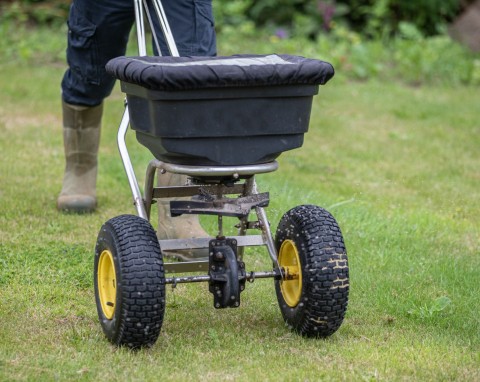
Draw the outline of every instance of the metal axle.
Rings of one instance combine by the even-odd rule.
[[[166,278],[165,281],[166,284],[172,284],[174,285],[182,283],[189,283],[208,282],[212,279],[210,275],[198,275],[196,276],[185,276]],[[256,279],[271,278],[281,279],[282,276],[277,272],[273,271],[261,271],[257,272],[250,272],[246,274],[246,280],[253,283]]]

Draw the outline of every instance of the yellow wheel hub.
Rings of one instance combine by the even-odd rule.
[[[104,314],[107,319],[112,319],[115,311],[116,295],[116,275],[114,262],[112,254],[109,250],[104,250],[101,254],[99,259],[97,276],[98,278],[98,290],[101,306]]]
[[[281,282],[280,286],[283,297],[288,306],[295,307],[300,301],[302,290],[302,276],[300,258],[295,243],[291,240],[285,240],[282,244],[280,248],[278,260],[279,264],[284,270],[284,278]]]

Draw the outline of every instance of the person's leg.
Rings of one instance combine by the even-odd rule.
[[[101,118],[101,102],[110,94],[115,80],[106,74],[104,67],[109,59],[125,54],[129,31],[134,20],[133,0],[76,0],[71,9],[69,20],[69,42],[67,52],[69,67],[62,82],[63,93],[65,150],[67,164],[62,192],[57,202],[58,208],[63,210],[90,211],[96,206],[95,189],[97,166],[97,155]],[[211,1],[169,0],[162,3],[179,50],[181,55],[216,55],[215,36],[211,6]],[[171,218],[166,203],[159,203],[159,238],[182,238],[207,236],[194,215]],[[186,176],[164,176],[159,178],[159,185],[180,185],[185,183]],[[180,252],[179,257],[184,259],[204,257],[207,251]],[[163,38],[160,38],[163,53],[168,55]],[[88,180],[81,173],[89,173]],[[83,156],[82,150],[91,150]],[[81,159],[86,157],[91,158],[88,162]]]
[[[71,7],[68,22],[68,38],[67,59],[69,67],[64,76],[62,83],[62,103],[64,143],[66,164],[62,190],[57,200],[57,208],[64,211],[85,212],[93,211],[96,206],[96,187],[97,161],[103,105],[103,99],[109,95],[114,85],[114,79],[105,72],[105,63],[112,58],[125,54],[128,37],[134,18],[132,0],[76,0]]]
[[[214,21],[211,0],[181,0],[171,1],[162,2],[177,48],[179,52],[180,56],[216,56],[216,38],[214,26]],[[163,55],[170,55],[169,51],[161,33],[159,36],[161,50]],[[153,17],[155,31],[161,31],[156,17]]]

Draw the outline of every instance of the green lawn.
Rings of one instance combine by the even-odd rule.
[[[240,309],[215,310],[206,284],[181,285],[173,292],[168,287],[165,323],[155,347],[137,352],[112,347],[104,338],[97,318],[93,290],[93,249],[99,227],[112,216],[134,212],[129,188],[116,147],[116,132],[122,113],[122,95],[117,88],[106,104],[101,148],[98,193],[100,206],[96,214],[81,216],[59,214],[54,204],[61,185],[63,169],[59,83],[65,66],[56,64],[33,65],[4,63],[0,68],[0,242],[0,380],[136,380],[310,380],[440,380],[480,381],[480,112],[477,87],[412,87],[392,82],[350,82],[338,75],[315,98],[310,128],[302,148],[282,155],[278,172],[258,177],[260,191],[271,191],[271,205],[266,211],[274,228],[283,212],[301,203],[315,203],[330,210],[342,228],[350,260],[351,290],[347,316],[340,330],[327,340],[304,339],[292,333],[283,324],[271,280],[260,280],[246,286]],[[142,180],[150,155],[130,134],[128,142],[138,177]],[[258,270],[268,270],[268,256],[262,248],[246,252],[247,265]]]

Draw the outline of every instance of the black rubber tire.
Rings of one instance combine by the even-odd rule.
[[[154,230],[148,221],[137,216],[129,215],[123,215],[111,219],[103,225],[98,235],[95,251],[94,270],[94,282],[97,311],[102,328],[107,338],[115,345],[128,347],[133,349],[152,346],[158,338],[162,326],[165,308],[165,281],[163,261],[159,243]],[[104,250],[111,252],[116,276],[116,296],[113,317],[108,319],[105,315],[100,302],[98,280],[98,269],[100,256]]]
[[[296,207],[285,213],[280,222],[276,231],[275,244],[278,252],[284,240],[291,240],[297,249],[302,277],[301,294],[297,305],[292,307],[287,304],[282,293],[280,285],[282,281],[276,280],[275,285],[278,302],[284,319],[287,325],[300,334],[309,337],[326,337],[332,335],[341,326],[347,309],[349,288],[349,273],[347,255],[341,231],[337,223],[331,214],[322,208],[312,205],[304,205]]]

